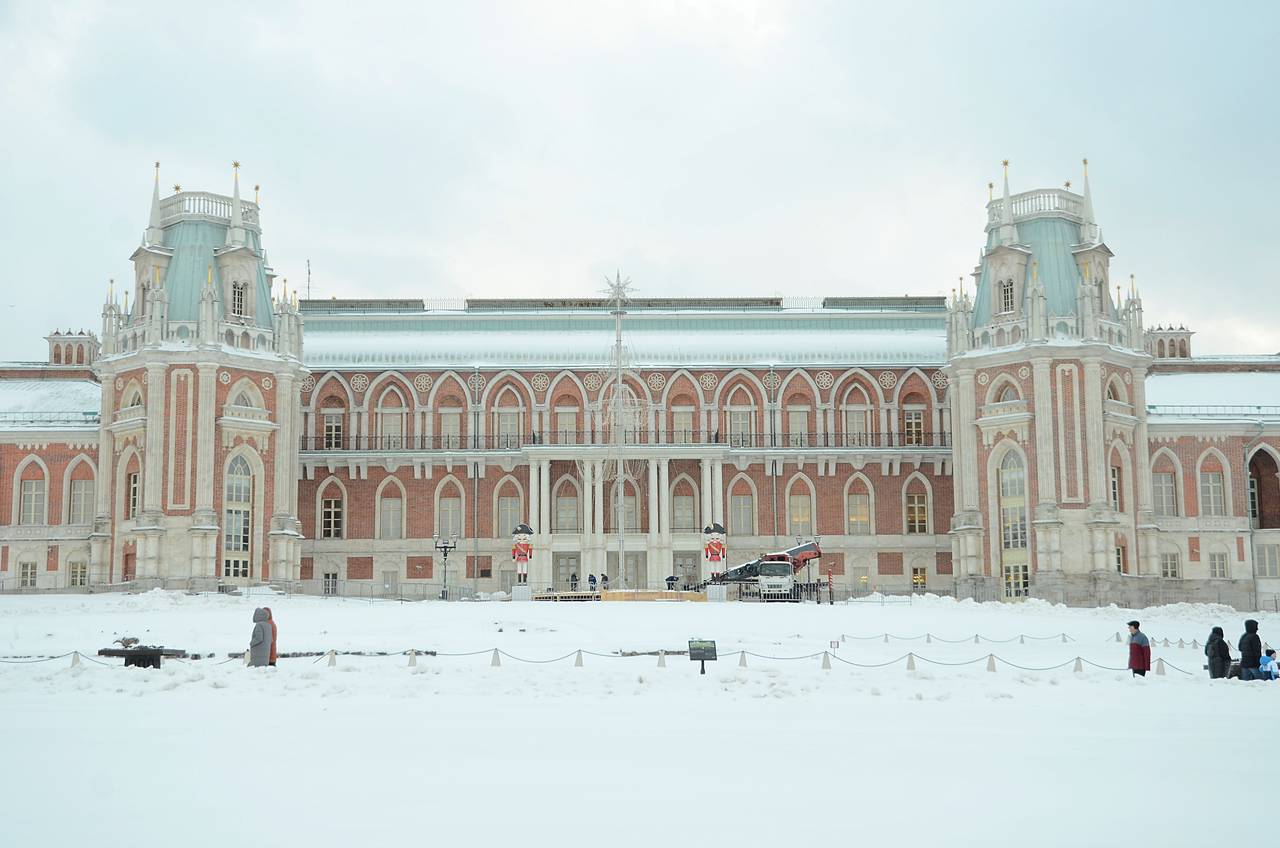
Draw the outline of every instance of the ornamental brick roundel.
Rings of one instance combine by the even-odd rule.
[[[987,385],[990,380],[990,375],[985,372],[980,372],[977,377],[977,382],[981,385]]]
[[[1026,366],[1021,366],[1018,371],[1018,376],[1022,379],[1027,379],[1030,375],[1030,369]]]
[[[224,370],[219,373],[219,382],[225,385],[230,383],[230,373]]]
[[[482,375],[478,373],[473,373],[468,377],[467,384],[472,390],[477,392],[484,388],[486,384],[486,378]]]
[[[602,385],[602,378],[600,374],[595,372],[587,374],[584,379],[584,384],[587,390],[591,392],[595,392],[599,390]]]
[[[433,384],[433,378],[428,374],[418,374],[414,379],[414,388],[420,392],[428,392],[431,388]]]
[[[781,377],[775,372],[770,371],[763,379],[763,383],[768,390],[775,390],[781,385]]]
[[[949,378],[943,371],[935,371],[931,377],[931,381],[935,388],[940,389],[946,388],[949,384]]]
[[[878,381],[881,386],[886,389],[891,389],[897,384],[897,375],[889,371],[884,371],[879,376]]]
[[[718,377],[712,373],[702,373],[699,378],[699,385],[706,391],[713,391],[716,387],[718,383]]]
[[[268,390],[272,389],[274,384],[272,378],[269,376],[264,376],[261,381],[262,386],[264,390]]]
[[[830,388],[834,383],[834,377],[830,371],[822,370],[816,376],[816,383],[819,389],[826,390]]]
[[[315,377],[308,375],[301,384],[301,391],[308,393],[314,390],[316,384]]]
[[[540,392],[545,392],[549,386],[550,382],[550,379],[548,375],[544,373],[537,373],[532,377],[531,384],[535,391]]]
[[[652,391],[657,392],[661,391],[665,385],[666,381],[665,375],[659,372],[655,372],[650,374],[647,380],[648,385]]]
[[[366,390],[369,384],[369,380],[367,376],[363,374],[356,374],[351,379],[351,387],[357,392],[362,392]]]

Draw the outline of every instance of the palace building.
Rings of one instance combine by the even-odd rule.
[[[1194,356],[1189,329],[1144,326],[1142,299],[1130,280],[1116,281],[1088,187],[1009,193],[1007,167],[1003,193],[988,202],[984,241],[971,283],[944,297],[739,298],[300,300],[278,284],[267,260],[257,203],[241,199],[237,170],[230,196],[186,190],[162,198],[157,174],[146,232],[132,255],[134,280],[102,305],[100,333],[54,332],[44,362],[0,363],[0,474],[10,491],[0,502],[0,582],[6,590],[87,588],[130,581],[180,586],[286,581],[304,590],[435,596],[439,589],[509,591],[515,581],[511,532],[522,523],[532,528],[531,586],[566,588],[573,577],[607,573],[615,587],[659,588],[670,574],[693,585],[726,566],[817,537],[823,553],[817,572],[849,590],[937,590],[980,599],[1038,597],[1077,603],[1157,597],[1247,603],[1280,592],[1280,356]],[[728,562],[713,566],[703,556],[704,527],[725,528]],[[435,536],[457,541],[447,560],[435,549]]]

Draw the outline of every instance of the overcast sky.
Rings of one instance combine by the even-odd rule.
[[[232,159],[240,159],[246,195],[262,183],[264,244],[278,273],[299,285],[311,260],[314,297],[591,295],[616,268],[631,277],[640,296],[945,294],[973,268],[984,237],[986,186],[1008,157],[1013,191],[1080,182],[1081,158],[1088,155],[1095,205],[1119,280],[1137,273],[1149,323],[1187,323],[1198,353],[1280,352],[1280,263],[1275,246],[1280,177],[1280,6],[1274,3],[831,3],[673,2],[415,3],[13,3],[0,0],[0,244],[3,248],[0,359],[44,358],[43,335],[54,327],[98,328],[107,279],[131,280],[129,257],[146,225],[154,160],[160,160],[162,185],[230,193]]]

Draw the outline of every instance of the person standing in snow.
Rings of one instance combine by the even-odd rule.
[[[602,573],[601,578],[601,591],[608,591],[609,587],[609,577],[607,573]]]
[[[570,591],[577,592],[579,588],[579,579],[576,572],[572,572],[570,576]]]
[[[267,613],[263,608],[256,608],[253,614],[254,625],[249,646],[249,666],[267,666],[269,660],[271,640],[271,631]]]
[[[1209,675],[1211,679],[1219,679],[1227,677],[1230,666],[1230,658],[1229,647],[1225,641],[1224,630],[1220,627],[1214,626],[1204,648],[1208,663]]]
[[[1280,667],[1275,658],[1276,650],[1268,648],[1265,653],[1260,662],[1261,679],[1266,680],[1276,680],[1280,675]]]
[[[1240,679],[1245,681],[1263,679],[1261,674],[1260,667],[1262,652],[1261,642],[1258,632],[1258,621],[1250,619],[1245,621],[1245,632],[1239,640],[1238,647],[1241,656],[1240,661]]]
[[[1129,642],[1129,668],[1134,676],[1145,676],[1151,665],[1150,641],[1140,630],[1140,623],[1134,619],[1128,623],[1130,635]]]
[[[269,607],[264,607],[267,616],[267,620],[270,625],[271,637],[268,664],[273,667],[277,665],[277,627],[272,612]]]
[[[590,592],[595,592],[597,585],[597,579],[594,573],[588,574],[588,586]]]

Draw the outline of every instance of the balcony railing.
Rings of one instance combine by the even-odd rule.
[[[27,426],[92,425],[99,425],[101,415],[97,412],[80,412],[68,411],[66,412],[0,412],[0,426],[11,426],[16,425]]]
[[[622,440],[625,445],[649,446],[714,445],[745,449],[928,449],[951,448],[950,433],[918,432],[896,433],[784,433],[772,434],[689,431],[668,432],[665,436],[647,431],[628,431]],[[427,436],[302,436],[301,451],[419,452],[426,451],[514,451],[531,446],[607,446],[613,444],[609,434],[590,431],[555,431],[546,433],[502,434],[479,437],[446,434]]]

